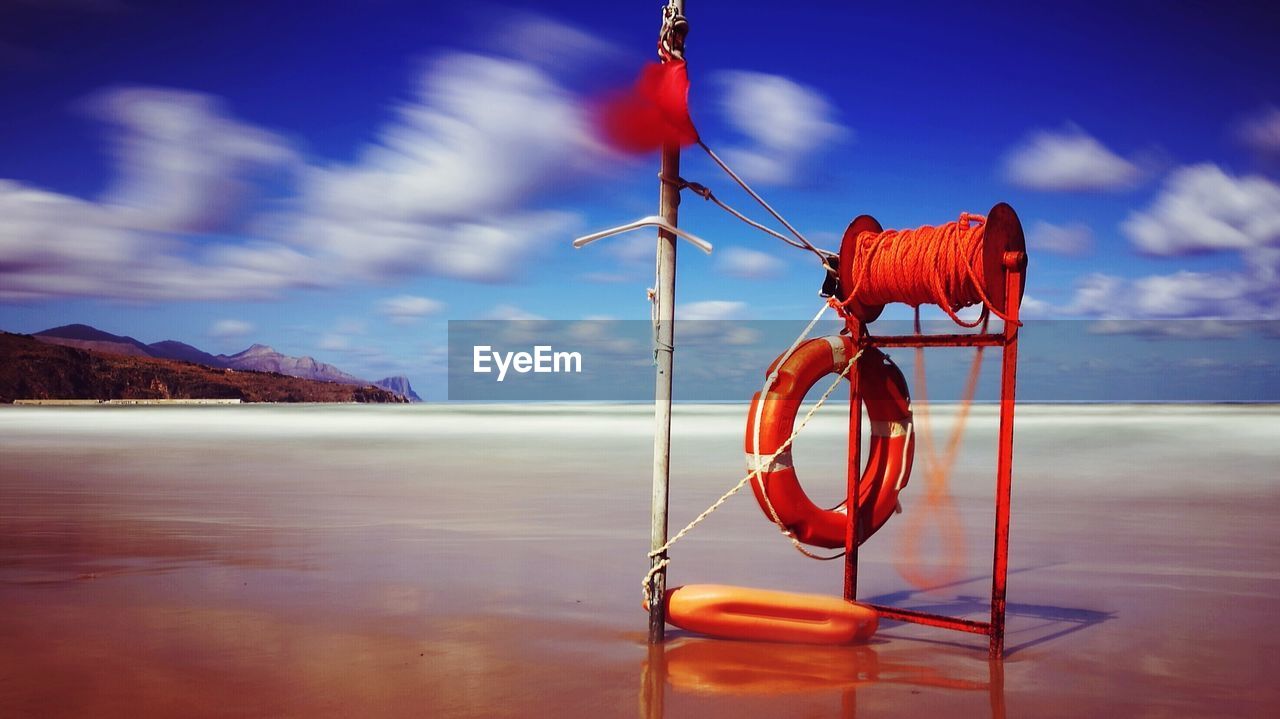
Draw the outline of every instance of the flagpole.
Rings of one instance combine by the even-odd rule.
[[[670,437],[674,340],[674,311],[676,252],[676,235],[660,228],[657,240],[657,274],[655,322],[655,424],[651,516],[651,552],[658,552],[666,545],[668,529],[668,496],[670,469]],[[677,226],[680,189],[674,182],[680,175],[680,146],[669,142],[662,148],[660,182],[660,216],[672,226]],[[649,592],[649,625],[648,640],[650,644],[663,643],[665,636],[666,551],[651,557],[651,568],[664,564],[654,572]],[[683,55],[683,27],[679,33],[671,32],[674,17],[684,18],[684,0],[670,0],[664,9],[663,36],[660,42],[678,44],[674,50]]]

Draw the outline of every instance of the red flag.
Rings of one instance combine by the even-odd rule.
[[[697,141],[698,136],[688,112],[689,81],[685,61],[674,59],[663,63],[649,63],[643,70],[634,87],[605,101],[598,115],[598,121],[604,137],[618,149],[626,152],[641,153],[653,151],[668,143],[685,146]]]

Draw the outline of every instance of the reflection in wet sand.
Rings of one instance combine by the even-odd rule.
[[[877,650],[870,646],[826,647],[719,641],[689,637],[666,650],[663,664],[667,679],[676,690],[698,692],[736,694],[773,694],[812,691],[817,689],[848,688],[867,683],[897,683],[948,689],[977,690],[985,688],[986,684],[966,678],[950,676],[933,667],[881,660]]]
[[[629,646],[615,635],[592,635],[583,628],[551,623],[531,624],[489,616],[396,619],[370,611],[365,618],[334,612],[310,612],[236,606],[189,597],[180,602],[148,600],[144,592],[97,591],[92,583],[77,583],[36,603],[12,602],[5,596],[6,615],[0,621],[0,717],[332,717],[367,716],[514,717],[549,716],[544,707],[555,706],[572,716],[614,716],[629,702],[623,691],[627,669],[608,645]],[[571,635],[573,646],[556,646]]]
[[[875,685],[896,685],[968,692],[987,691],[992,717],[1005,717],[1003,664],[999,662],[976,662],[969,666],[945,668],[930,664],[881,657],[882,649],[872,644],[840,647],[790,645],[716,640],[689,636],[678,638],[663,647],[650,648],[642,667],[641,716],[647,719],[666,716],[665,684],[676,694],[742,697],[776,697],[782,695],[822,693],[839,695],[842,718],[856,716],[857,688]],[[983,664],[980,678],[976,677],[978,664]]]

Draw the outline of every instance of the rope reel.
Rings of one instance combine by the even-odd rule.
[[[1003,310],[1006,305],[1005,271],[1014,263],[1025,260],[1025,241],[1018,218],[1009,205],[1000,202],[985,216],[962,213],[955,222],[906,230],[884,230],[872,216],[860,215],[847,227],[842,240],[836,292],[847,313],[863,324],[876,320],[888,303],[901,302],[916,308],[926,304],[938,305],[956,324],[971,328],[983,323],[990,314],[1008,320]],[[957,313],[960,309],[979,304],[983,307],[980,317],[971,323],[961,320]]]

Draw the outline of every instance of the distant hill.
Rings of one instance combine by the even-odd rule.
[[[411,402],[422,402],[424,401],[413,389],[407,377],[401,376],[394,376],[381,379],[373,383],[376,386],[393,392],[405,398]]]
[[[146,345],[148,349],[154,357],[191,362],[217,368],[226,368],[228,365],[216,356],[184,343],[172,340],[167,340]]]
[[[295,357],[283,354],[266,345],[254,344],[241,352],[231,355],[215,355],[188,344],[172,340],[165,340],[147,345],[132,337],[112,334],[84,324],[70,324],[38,332],[34,336],[43,342],[99,352],[134,357],[148,357],[189,362],[213,368],[277,373],[304,379],[360,386],[377,386],[396,393],[411,401],[422,401],[404,377],[389,377],[375,383],[345,372],[333,365],[318,361],[309,356]]]
[[[10,403],[17,399],[240,399],[247,402],[355,402],[400,403],[406,401],[401,395],[378,387],[309,380],[275,373],[208,367],[183,361],[96,351],[50,343],[47,339],[0,332],[0,402]]]
[[[255,344],[241,352],[233,355],[219,355],[215,358],[227,367],[238,369],[275,372],[292,376],[315,380],[361,385],[373,384],[367,381],[344,372],[332,365],[318,361],[308,356],[300,357],[293,357],[280,353],[267,345]]]
[[[131,337],[111,334],[84,324],[70,324],[45,330],[35,334],[38,338],[49,343],[128,356],[147,357],[155,356],[147,345]]]

